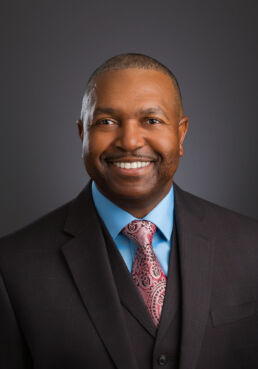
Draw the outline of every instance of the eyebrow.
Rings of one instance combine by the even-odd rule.
[[[162,115],[168,119],[168,118],[165,112],[158,106],[154,107],[152,107],[144,109],[139,109],[136,113],[137,116],[142,115],[163,114]],[[107,114],[118,115],[122,113],[122,111],[118,109],[114,109],[109,107],[96,107],[95,111],[94,112],[94,116],[102,114]]]
[[[119,110],[113,109],[114,108],[104,107],[97,107],[94,111],[94,115],[107,114],[114,114],[114,115],[119,113]]]
[[[139,115],[145,115],[160,114],[164,116],[168,119],[168,118],[165,112],[158,106],[156,107],[152,107],[144,109],[140,109],[138,112]]]

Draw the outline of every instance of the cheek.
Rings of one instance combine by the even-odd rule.
[[[109,135],[106,135],[102,133],[97,132],[93,132],[88,134],[88,138],[86,143],[84,152],[85,156],[89,157],[91,161],[98,161],[103,153],[107,150],[110,145],[110,139]]]
[[[160,164],[157,168],[159,175],[163,178],[171,178],[174,174],[178,166],[179,162],[179,142],[176,135],[167,134],[166,137],[161,137],[163,138],[156,142],[158,142],[158,146],[156,143],[156,150],[160,155],[161,159],[161,163]]]
[[[100,151],[101,153],[101,140],[99,136],[99,135],[92,133],[88,133],[87,137],[84,144],[84,151],[87,156],[95,157]]]
[[[173,161],[179,154],[179,142],[177,136],[173,134],[173,135],[168,133],[167,135],[164,135],[160,137],[153,143],[153,147],[161,156],[164,161]]]

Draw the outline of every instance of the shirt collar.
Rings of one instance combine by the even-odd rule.
[[[108,199],[98,190],[94,181],[92,181],[92,195],[95,206],[99,214],[113,239],[115,239],[123,228],[129,223],[134,220],[138,219],[129,213],[119,207],[112,202]],[[146,215],[143,219],[150,221],[156,225],[166,239],[170,240],[173,227],[174,209],[174,196],[173,185],[169,192],[156,206],[151,212]]]

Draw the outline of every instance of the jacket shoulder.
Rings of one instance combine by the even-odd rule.
[[[42,244],[46,247],[52,243],[54,239],[58,240],[63,233],[63,228],[69,206],[71,201],[53,210],[37,219],[31,223],[20,229],[5,236],[0,239],[0,253],[4,253],[6,251],[13,251],[20,248],[24,245],[29,248],[33,245],[35,247]]]
[[[209,229],[211,227],[219,231],[227,231],[226,233],[232,233],[236,234],[243,233],[247,234],[252,231],[258,238],[258,221],[255,219],[241,214],[237,212],[216,204],[193,194],[183,190],[176,185],[176,193],[180,198],[180,203],[190,212],[196,214],[203,219]]]

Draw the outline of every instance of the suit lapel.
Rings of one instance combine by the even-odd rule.
[[[117,289],[118,288],[122,303],[128,308],[150,333],[154,335],[153,327],[146,316],[135,308],[137,300],[133,305],[130,300],[130,295],[120,284],[116,287],[109,261],[102,229],[91,197],[90,185],[72,202],[64,230],[75,237],[61,248],[83,302],[96,328],[117,368],[122,369],[137,368],[124,320]],[[175,218],[179,248],[180,271],[182,284],[182,325],[180,357],[179,369],[195,369],[200,351],[209,312],[211,289],[211,275],[213,248],[213,240],[206,234],[204,218],[200,209],[196,208],[197,202],[193,202],[192,197],[181,190],[174,184],[175,194]],[[165,301],[163,314],[158,332],[158,337],[164,335],[168,325],[167,317],[172,318],[170,300],[173,295],[172,290]],[[98,277],[101,271],[101,278]]]
[[[178,234],[178,238],[180,254],[180,263],[182,286],[182,321],[181,344],[179,369],[195,369],[200,352],[209,312],[211,291],[211,280],[213,249],[213,240],[207,235],[205,235],[205,227],[204,216],[198,208],[190,196],[175,186],[175,218]]]
[[[126,369],[137,368],[123,317],[122,309],[109,262],[105,242],[101,228],[91,197],[90,184],[86,188],[72,204],[67,219],[65,227],[65,231],[76,236],[62,247],[62,251],[84,304],[102,340],[114,362],[117,368],[122,369]]]

